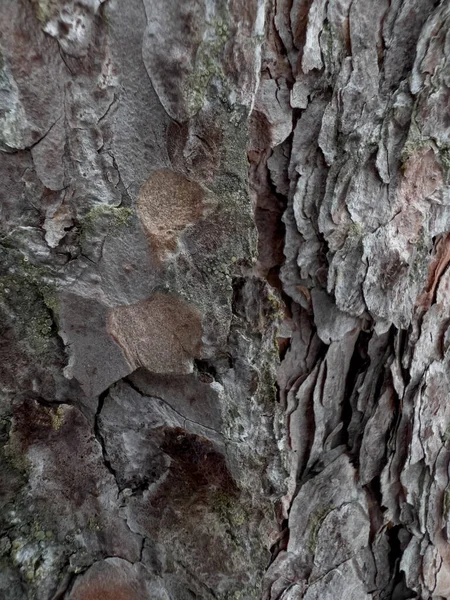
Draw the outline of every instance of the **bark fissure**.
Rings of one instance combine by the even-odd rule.
[[[98,404],[94,419],[94,431],[95,437],[101,448],[102,455],[104,464],[106,468],[113,477],[118,489],[118,497],[121,491],[117,478],[117,473],[115,469],[114,469],[108,456],[107,449],[104,437],[102,433],[101,426],[101,415],[103,408],[105,400],[109,393],[109,389],[100,394],[98,400]]]

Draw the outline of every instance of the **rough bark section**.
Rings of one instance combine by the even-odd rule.
[[[0,597],[10,600],[172,599],[267,600],[450,598],[449,507],[449,388],[450,220],[448,174],[450,165],[448,104],[450,13],[448,3],[429,0],[222,0],[80,0],[13,0],[0,2],[0,164],[1,182],[0,295],[0,424],[2,475],[0,482]]]
[[[0,122],[2,218],[0,246],[1,390],[0,597],[5,600],[120,599],[256,598],[279,531],[275,505],[284,488],[285,471],[276,445],[283,431],[274,382],[278,356],[273,342],[278,300],[255,271],[257,237],[248,185],[248,121],[258,82],[265,15],[263,2],[150,1],[86,0],[79,1],[21,0],[2,2]]]
[[[286,317],[277,334],[282,360],[278,373],[280,398],[286,411],[290,468],[287,492],[283,499],[285,527],[265,578],[264,599],[331,598],[446,598],[450,595],[448,527],[448,411],[449,383],[447,370],[449,189],[448,184],[448,43],[450,19],[448,3],[409,0],[375,3],[363,0],[275,0],[268,10],[260,84],[252,116],[250,148],[250,184],[255,198],[260,250],[258,268],[284,296]]]

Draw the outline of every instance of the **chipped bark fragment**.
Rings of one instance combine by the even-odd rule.
[[[155,294],[152,298],[133,305],[115,308],[109,313],[107,328],[111,336],[122,348],[129,362],[134,368],[143,367],[154,373],[187,373],[192,372],[194,358],[200,358],[202,330],[201,317],[197,310],[175,297],[163,294]]]
[[[155,172],[149,180],[145,183],[140,192],[137,204],[137,209],[143,225],[149,237],[152,248],[157,256],[161,259],[166,258],[167,254],[175,252],[178,240],[185,229],[189,226],[200,220],[205,210],[205,193],[200,185],[175,172],[166,170]]]
[[[101,598],[112,600],[137,600],[141,598],[151,597],[157,600],[165,600],[166,596],[161,586],[156,579],[152,581],[151,573],[138,564],[132,564],[120,558],[108,558],[103,561],[100,561],[91,567],[83,578],[76,580],[72,590],[68,596],[69,600],[95,600]]]

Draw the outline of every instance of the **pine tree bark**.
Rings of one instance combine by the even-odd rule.
[[[266,573],[266,598],[450,598],[448,527],[448,401],[449,393],[447,338],[448,316],[448,123],[447,50],[449,7],[447,2],[277,2],[268,24],[262,74],[252,119],[255,125],[252,182],[259,199],[256,211],[265,274],[284,296],[290,327],[278,376],[280,399],[286,410],[291,458],[289,491],[286,497],[286,527],[288,539]],[[284,223],[283,257],[276,245]],[[286,134],[284,114],[292,116],[292,131]],[[273,241],[267,253],[264,232],[271,232]],[[265,143],[257,146],[265,131]]]
[[[192,600],[438,599],[450,597],[449,492],[450,427],[449,390],[450,227],[449,2],[426,0],[185,0],[4,0],[0,4],[0,186],[2,218],[0,236],[0,597],[6,600]]]

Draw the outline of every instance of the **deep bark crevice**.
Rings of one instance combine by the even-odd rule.
[[[94,417],[94,434],[97,441],[100,445],[104,464],[107,469],[113,477],[118,489],[118,495],[122,491],[119,484],[116,470],[113,467],[110,460],[109,461],[105,440],[101,430],[101,414],[105,401],[111,391],[107,389],[99,395],[98,400],[97,410]]]

